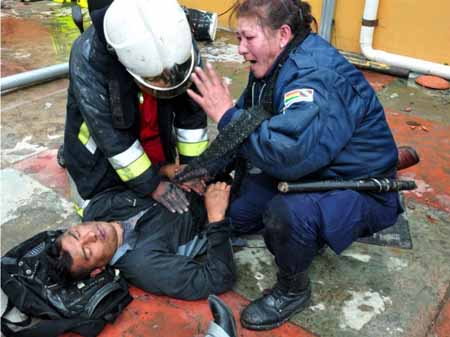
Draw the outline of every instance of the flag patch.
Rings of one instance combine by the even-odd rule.
[[[297,102],[313,102],[314,100],[314,90],[305,88],[303,89],[296,89],[286,93],[284,96],[284,109],[286,109],[293,104]]]

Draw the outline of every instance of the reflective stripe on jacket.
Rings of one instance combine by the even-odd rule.
[[[206,128],[198,129],[184,129],[176,128],[177,145],[177,149],[179,154],[187,157],[194,157],[198,156],[205,151],[208,145],[208,136]]]

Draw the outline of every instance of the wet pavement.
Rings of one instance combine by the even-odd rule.
[[[413,244],[412,250],[355,243],[339,257],[329,250],[314,262],[312,268],[313,302],[309,308],[294,317],[289,324],[270,332],[254,332],[239,328],[239,336],[341,336],[450,337],[450,144],[450,91],[436,91],[420,87],[413,81],[372,72],[365,72],[366,78],[377,91],[398,144],[415,146],[422,160],[419,164],[400,173],[401,177],[416,180],[419,189],[404,193],[407,213]],[[1,97],[1,253],[24,239],[44,229],[67,227],[79,221],[70,203],[66,175],[56,164],[56,150],[62,142],[65,114],[67,78],[9,93]],[[1,23],[2,27],[1,65],[2,77],[20,72],[67,61],[71,43],[79,33],[71,21],[69,7],[46,1],[32,2],[2,1]],[[203,336],[211,317],[206,301],[186,302],[153,295],[132,288],[133,301],[115,323],[104,330],[101,336]],[[252,237],[246,247],[236,252],[239,275],[235,290],[220,296],[232,309],[237,318],[244,305],[274,283],[276,268],[260,237]],[[231,84],[231,92],[237,98],[247,81],[247,67],[238,55],[233,34],[220,32],[214,44],[201,44],[202,55],[213,63]],[[210,124],[211,133],[216,134],[215,126]]]

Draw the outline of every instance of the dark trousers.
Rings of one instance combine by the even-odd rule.
[[[295,273],[306,270],[310,265],[318,250],[325,244],[329,245],[338,255],[360,237],[370,235],[394,224],[402,210],[397,192],[392,192],[379,194],[375,196],[350,190],[338,190],[319,193],[303,193],[279,194],[276,188],[276,181],[264,174],[248,175],[244,180],[239,195],[231,205],[229,213],[232,220],[234,234],[252,233],[262,230],[267,247],[275,257],[277,265],[283,270],[291,273]]]

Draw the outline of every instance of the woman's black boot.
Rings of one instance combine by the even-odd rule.
[[[287,321],[293,315],[303,310],[309,305],[311,297],[311,288],[307,271],[302,272],[295,274],[290,274],[280,271],[278,274],[278,281],[274,287],[269,293],[258,299],[252,302],[245,308],[241,314],[241,323],[243,327],[253,330],[267,330],[275,328]]]

